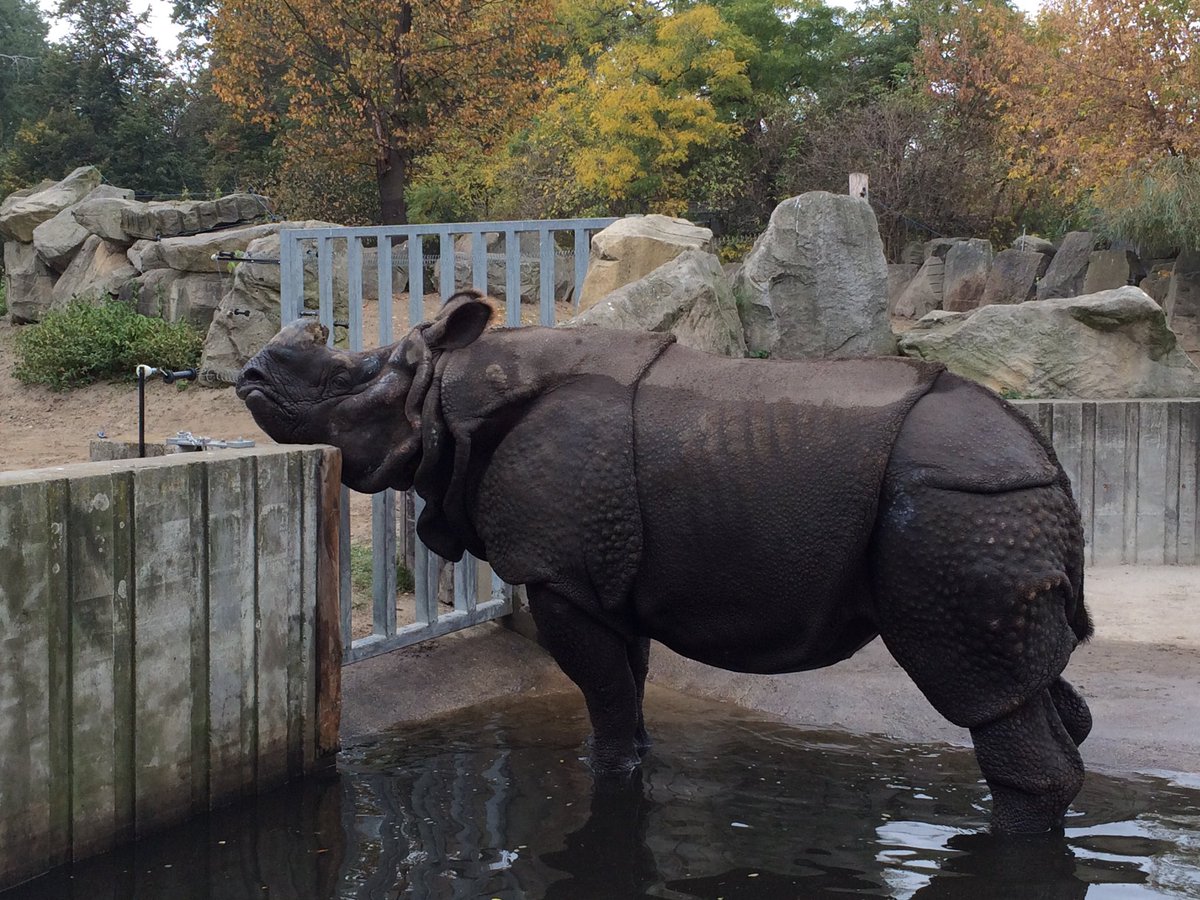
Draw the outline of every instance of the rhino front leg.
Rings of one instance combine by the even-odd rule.
[[[630,667],[635,680],[637,701],[637,726],[635,738],[636,746],[640,754],[646,753],[653,744],[645,726],[643,714],[644,688],[649,666],[650,638],[637,638],[627,642],[627,650]]]
[[[590,760],[591,769],[598,775],[626,775],[639,766],[638,737],[641,720],[640,699],[645,667],[637,677],[631,663],[635,656],[627,639],[583,611],[549,587],[529,585],[530,609],[538,629],[539,642],[552,656],[564,672],[580,689],[584,696],[593,730]]]

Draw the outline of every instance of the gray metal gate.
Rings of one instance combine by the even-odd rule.
[[[597,218],[370,227],[341,227],[281,230],[281,318],[284,324],[305,315],[315,315],[329,330],[332,343],[337,325],[344,326],[349,350],[364,348],[364,255],[373,254],[378,305],[378,343],[393,343],[393,294],[397,264],[407,263],[409,327],[425,320],[425,267],[434,267],[442,300],[466,286],[486,292],[503,290],[506,326],[521,326],[522,275],[537,277],[538,323],[546,326],[556,324],[555,285],[560,262],[568,269],[571,299],[577,306],[588,265],[591,233],[612,224],[614,218]],[[468,555],[454,566],[453,611],[438,613],[439,559],[412,535],[415,612],[413,623],[398,624],[396,570],[397,540],[395,491],[389,489],[372,497],[372,631],[368,636],[353,640],[349,492],[343,487],[341,535],[341,603],[344,661],[350,663],[506,615],[512,611],[512,589],[491,572],[490,597],[479,601],[477,562]],[[335,318],[335,294],[346,299],[346,320]],[[488,253],[488,237],[503,237],[504,251]],[[537,254],[522,253],[522,236],[536,239]],[[469,252],[455,247],[463,235],[471,236]],[[306,274],[316,278],[306,304]],[[489,270],[503,271],[503,279],[489,279]],[[559,247],[558,235],[568,236],[568,247]],[[418,516],[423,502],[414,494],[415,511]]]

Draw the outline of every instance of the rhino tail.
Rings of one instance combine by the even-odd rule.
[[[1088,641],[1094,635],[1094,625],[1085,603],[1084,590],[1084,569],[1082,559],[1082,539],[1079,543],[1079,552],[1076,559],[1070,567],[1069,576],[1072,595],[1067,611],[1070,626],[1080,644]]]

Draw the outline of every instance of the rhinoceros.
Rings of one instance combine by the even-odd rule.
[[[1048,443],[1020,412],[986,389],[925,361],[898,358],[816,361],[728,359],[684,348],[667,335],[589,328],[487,329],[494,310],[484,297],[470,291],[451,297],[435,320],[417,326],[396,344],[358,353],[328,348],[326,329],[312,321],[288,325],[245,366],[236,389],[259,424],[277,442],[331,443],[343,452],[343,483],[360,492],[415,489],[426,501],[416,529],[429,548],[452,561],[471,551],[508,583],[525,585],[540,641],[583,694],[592,724],[590,766],[602,779],[632,772],[649,744],[641,708],[651,639],[707,664],[741,672],[780,673],[830,666],[878,636],[940,714],[970,731],[980,767],[991,789],[994,830],[1032,833],[1056,827],[1084,780],[1079,746],[1092,727],[1087,704],[1061,675],[1074,648],[1093,633],[1083,596],[1083,531],[1068,480]]]

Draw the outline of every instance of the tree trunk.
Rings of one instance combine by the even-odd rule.
[[[409,167],[409,154],[389,146],[386,158],[377,161],[377,175],[380,203],[381,225],[408,224],[405,192]]]

